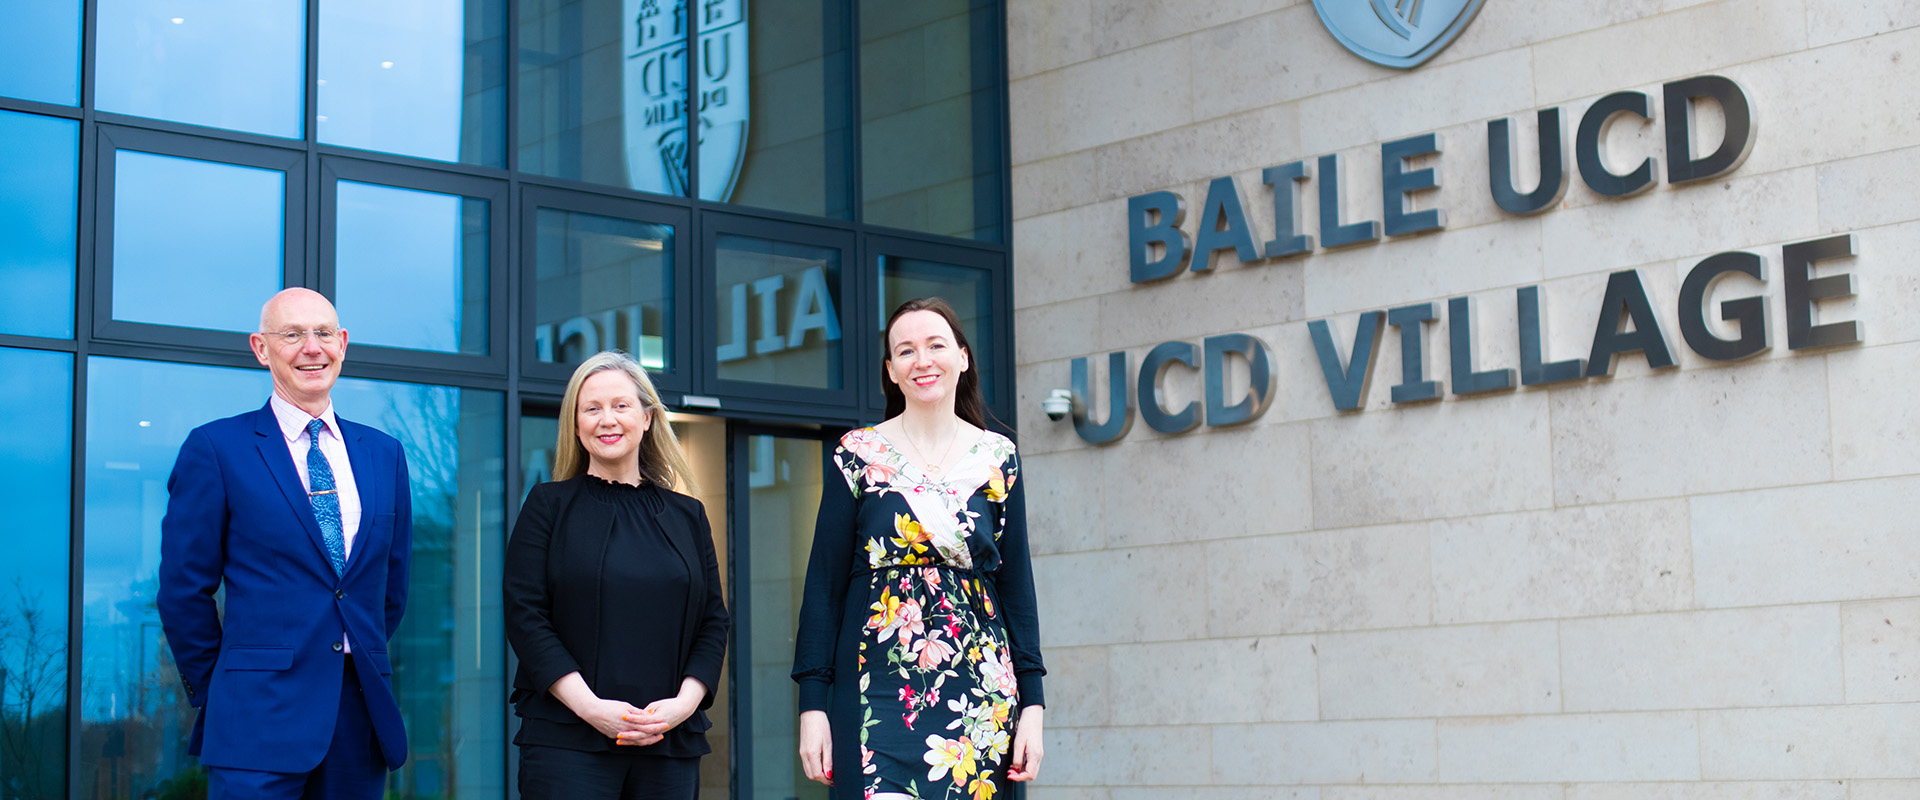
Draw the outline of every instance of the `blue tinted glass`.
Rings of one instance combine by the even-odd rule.
[[[849,28],[842,0],[782,0],[778,2],[726,0],[701,4],[701,50],[712,55],[702,59],[699,71],[702,133],[698,149],[702,198],[840,219],[852,217],[851,121]]]
[[[123,321],[249,332],[258,327],[260,303],[283,287],[285,176],[283,172],[121,150],[116,152],[113,234],[113,317]]]
[[[720,379],[828,389],[841,389],[843,351],[839,312],[840,253],[838,249],[732,235],[718,236],[713,266],[715,335],[720,343],[714,348]]]
[[[97,27],[95,106],[100,110],[289,138],[303,137],[306,6],[301,0],[256,0],[239,4],[229,0],[100,0]]]
[[[0,727],[9,737],[0,751],[0,796],[27,798],[62,797],[65,785],[67,608],[71,501],[70,474],[72,355],[0,348],[0,420],[0,508],[7,509],[6,557],[0,560],[0,673],[8,677],[0,686]]]
[[[82,645],[80,767],[84,775],[113,776],[113,788],[100,786],[93,797],[160,797],[163,784],[178,786],[193,779],[197,762],[185,754],[196,713],[187,703],[155,610],[160,529],[168,498],[167,481],[180,445],[190,430],[212,420],[260,408],[272,390],[267,372],[95,357],[88,361]],[[149,398],[150,402],[128,402],[129,398]]]
[[[532,301],[535,311],[535,360],[572,365],[605,348],[630,352],[651,370],[672,368],[674,229],[670,226],[541,207],[537,216],[536,285]]]
[[[336,297],[351,343],[453,353],[486,354],[488,306],[488,202],[453,195],[345,181],[337,183],[336,248]]]
[[[405,721],[411,753],[406,765],[389,776],[387,798],[505,797],[505,660],[500,585],[504,538],[505,402],[501,393],[409,384],[342,379],[331,394],[339,416],[387,431],[400,440],[408,459],[412,489],[413,539],[409,601],[404,620],[388,647],[395,668],[394,689]]]
[[[80,43],[83,20],[81,0],[36,0],[9,4],[4,25],[0,25],[0,95],[70,106],[79,105]]]
[[[988,359],[993,353],[991,275],[986,270],[921,260],[882,255],[879,259],[879,275],[882,291],[875,330],[884,332],[887,319],[900,304],[911,299],[937,297],[947,301],[961,320],[961,333],[967,340],[972,356],[972,367],[979,375],[981,392],[990,402],[994,396],[995,371],[1010,366],[994,364]]]
[[[504,0],[410,0],[404,4],[381,0],[329,0],[320,5],[316,132],[321,142],[434,159],[505,167],[506,37]]]
[[[685,0],[524,0],[519,5],[519,165],[528,172],[678,196],[686,195],[688,149],[686,139],[686,40],[689,5]]]
[[[0,111],[0,333],[66,338],[73,335],[78,169],[79,122]]]

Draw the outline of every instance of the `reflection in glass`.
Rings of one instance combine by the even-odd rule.
[[[995,38],[997,4],[987,0],[930,0],[910,4],[885,0],[859,0],[861,127],[864,222],[931,233],[997,241],[1001,239],[1002,165],[999,83],[1001,75]]]
[[[723,201],[732,196],[748,141],[750,97],[749,29],[746,23],[747,0],[710,0],[699,5],[697,84],[699,91],[698,147],[701,159],[700,198]],[[665,46],[684,53],[683,42]],[[764,4],[752,3],[757,8]]]
[[[284,172],[122,150],[115,152],[112,279],[114,318],[122,321],[248,332],[257,329],[259,305],[283,286],[285,194]]]
[[[72,355],[0,348],[0,419],[0,507],[7,508],[6,558],[0,560],[0,797],[41,799],[64,797],[67,727],[67,612],[71,500],[70,474]]]
[[[406,765],[389,776],[387,798],[505,797],[505,649],[499,591],[504,544],[505,404],[501,393],[411,384],[342,379],[332,394],[339,414],[395,435],[406,451],[412,484],[413,538],[409,601],[404,621],[388,647],[394,666],[394,688],[409,735],[410,755]]]
[[[751,740],[753,797],[825,800],[827,788],[806,779],[797,758],[796,721],[798,711],[796,687],[790,676],[797,618],[822,486],[822,447],[819,441],[756,435],[748,437],[749,588],[741,602],[749,605],[738,617],[751,620],[751,630],[735,633],[736,641],[745,643],[743,657],[750,660],[748,681],[753,712]]]
[[[66,338],[74,335],[74,296],[78,182],[79,122],[7,111],[0,111],[0,333]]]
[[[186,705],[153,602],[167,479],[180,444],[191,429],[220,417],[256,410],[271,390],[266,372],[104,358],[89,360],[83,632],[81,766],[88,778],[84,796],[99,798],[170,796],[202,779],[185,751],[195,712]],[[503,537],[504,397],[495,392],[344,379],[332,393],[339,415],[396,435],[407,453],[413,490],[413,549],[409,604],[404,622],[390,646],[395,668],[394,682],[413,751],[405,768],[390,777],[389,797],[503,796],[504,645],[499,623],[498,588]],[[119,401],[127,397],[166,397],[168,402],[140,406]]]
[[[489,204],[487,200],[341,180],[337,183],[335,243],[336,297],[351,343],[441,352],[485,355],[488,351],[489,249]]]
[[[851,218],[850,116],[848,36],[840,1],[834,0],[764,0],[747,4],[748,21],[744,29],[735,24],[709,32],[709,23],[702,22],[702,48],[726,57],[702,65],[701,94],[707,101],[699,150],[702,198],[840,219]],[[721,135],[737,115],[750,128],[743,142],[735,135]],[[752,109],[725,113],[729,106],[740,106],[743,98],[751,98]],[[715,189],[732,186],[731,196]]]
[[[731,554],[729,532],[727,422],[721,418],[674,413],[668,415],[686,456],[698,492],[683,484],[678,490],[693,495],[702,502],[711,527],[723,586],[728,589],[728,605],[731,610],[737,601],[732,593]],[[712,724],[706,735],[713,752],[700,759],[700,796],[708,798],[731,798],[730,782],[733,774],[731,738],[733,734],[731,680],[715,688],[715,703],[706,712]],[[727,652],[721,675],[732,675],[737,660],[734,652]]]
[[[85,778],[82,797],[103,799],[153,796],[201,780],[196,760],[185,753],[197,712],[187,704],[155,607],[161,522],[168,499],[166,482],[181,443],[191,429],[212,420],[258,408],[272,391],[265,371],[190,366],[96,357],[88,360],[81,672],[78,683],[81,720],[79,766]],[[126,398],[165,398],[165,402],[132,403]]]
[[[676,196],[686,195],[685,42],[688,21],[686,0],[523,0],[519,15],[519,165],[523,171]],[[725,5],[729,0],[708,0],[701,5]]]
[[[523,415],[520,420],[522,484],[520,498],[522,502],[534,486],[551,480],[559,422],[553,417]]]
[[[574,365],[604,348],[630,352],[651,370],[672,369],[674,230],[669,226],[541,207],[537,216],[534,354],[537,361]]]
[[[877,311],[877,331],[884,332],[887,318],[898,305],[910,299],[936,297],[946,300],[960,317],[962,332],[970,345],[973,367],[981,381],[980,388],[987,399],[993,398],[995,370],[1007,366],[988,363],[988,359],[993,352],[991,275],[986,270],[927,261],[882,255],[879,259],[879,276],[883,298]]]
[[[412,0],[403,4],[374,0],[328,0],[319,6],[318,110],[317,137],[323,143],[495,167],[505,167],[506,18],[504,0]]]
[[[840,254],[838,249],[728,235],[719,237],[714,258],[716,341],[715,355],[720,379],[828,389],[841,389],[842,344],[839,317]]]
[[[98,0],[96,105],[99,110],[288,138],[303,137],[306,6],[301,0],[257,0],[240,4],[222,0],[170,0],[164,4],[144,0]]]
[[[0,95],[68,106],[79,105],[80,61],[80,43],[83,21],[81,0],[38,0],[10,4],[4,25],[0,25]]]

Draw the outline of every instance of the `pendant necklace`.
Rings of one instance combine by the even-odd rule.
[[[923,470],[930,475],[937,475],[944,470],[944,463],[958,437],[958,431],[956,430],[949,438],[947,446],[943,451],[938,462],[930,464],[923,464]],[[927,452],[914,439],[908,430],[908,426],[903,421],[900,427],[902,433],[918,455],[924,457]]]

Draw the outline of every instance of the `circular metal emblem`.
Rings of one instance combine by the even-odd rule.
[[[1467,27],[1485,0],[1313,0],[1313,5],[1325,27],[1343,46],[1364,59],[1393,68],[1408,69],[1425,62],[1449,45]]]

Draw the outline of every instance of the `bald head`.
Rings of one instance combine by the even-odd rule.
[[[340,373],[347,345],[347,331],[338,327],[338,316],[333,306],[323,295],[309,289],[295,287],[278,292],[264,304],[261,311],[260,332],[249,335],[249,341],[259,363],[268,367],[272,375],[276,394],[313,415],[319,415],[328,407],[330,390]]]
[[[322,309],[329,320],[326,327],[338,327],[337,313],[331,303],[320,293],[304,287],[292,287],[278,292],[263,304],[260,314],[259,330],[263,332],[283,329],[282,320],[287,315],[300,316]]]

